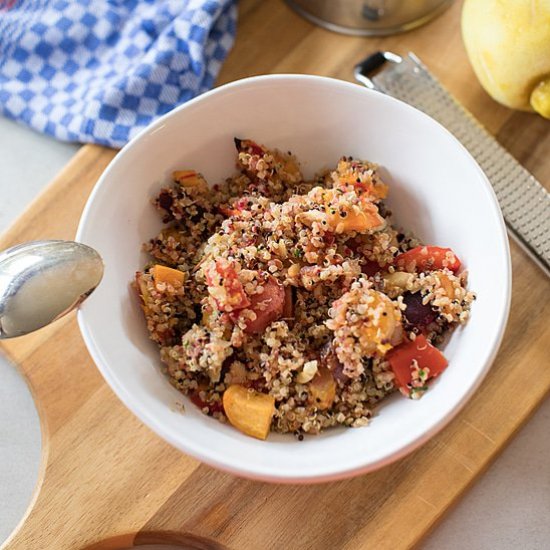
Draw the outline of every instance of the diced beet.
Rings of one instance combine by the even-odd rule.
[[[430,305],[421,303],[423,298],[420,292],[415,293],[405,292],[403,295],[403,301],[407,307],[404,312],[404,316],[410,324],[416,327],[425,327],[435,320],[437,315]]]
[[[174,201],[174,197],[167,190],[163,190],[156,199],[156,203],[160,209],[164,211],[165,213],[162,218],[162,222],[166,223],[175,220],[172,208]]]
[[[158,202],[159,206],[165,210],[169,211],[173,203],[173,198],[168,192],[164,191],[159,194],[158,198]]]
[[[256,318],[253,322],[248,320],[245,331],[250,334],[257,334],[261,333],[266,329],[268,325],[277,320],[282,316],[285,302],[285,289],[274,277],[270,276],[264,286],[262,294],[255,294],[250,297],[250,303],[249,308],[256,313]]]
[[[375,276],[374,275],[382,270],[382,269],[377,262],[372,261],[368,260],[365,260],[363,264],[361,266],[361,272],[369,277]]]
[[[335,237],[334,233],[327,231],[324,236],[323,239],[325,243],[329,246],[330,246],[334,243],[335,239]]]

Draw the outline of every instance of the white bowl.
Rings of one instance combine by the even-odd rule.
[[[126,406],[147,426],[177,448],[213,466],[247,477],[282,482],[307,482],[336,479],[371,471],[403,457],[442,429],[463,406],[486,374],[499,346],[509,311],[511,281],[508,242],[504,225],[493,190],[475,161],[454,137],[428,116],[393,98],[338,80],[311,76],[279,75],[250,78],[225,85],[177,108],[146,129],[117,155],[92,192],[80,222],[77,239],[99,250],[106,266],[103,282],[79,312],[78,319],[87,346],[102,375]],[[470,287],[478,294],[468,325],[455,331],[444,351],[451,365],[418,402],[395,395],[383,403],[369,426],[355,429],[332,429],[299,442],[291,435],[271,434],[265,443],[246,436],[231,427],[205,416],[171,385],[161,372],[157,348],[148,339],[144,319],[129,284],[135,272],[148,261],[140,246],[160,230],[161,223],[150,202],[174,169],[193,168],[203,173],[211,183],[235,172],[234,136],[252,138],[269,146],[293,151],[301,161],[306,175],[334,165],[343,154],[377,162],[386,168],[390,185],[389,203],[399,224],[416,232],[427,243],[453,248],[470,273]],[[177,401],[186,405],[184,414],[174,411]]]

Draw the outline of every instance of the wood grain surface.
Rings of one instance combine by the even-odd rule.
[[[511,316],[502,348],[488,377],[469,404],[448,427],[419,450],[391,466],[354,479],[316,486],[276,485],[240,479],[205,466],[170,447],[140,423],[122,405],[102,379],[88,355],[72,315],[30,336],[3,342],[0,348],[18,365],[28,381],[39,408],[44,442],[40,478],[29,511],[5,546],[8,550],[118,548],[154,542],[176,542],[189,549],[406,549],[417,544],[492,461],[550,390],[550,372],[547,347],[550,337],[549,281],[512,243],[514,285]],[[352,81],[352,66],[370,52],[383,48],[403,53],[412,49],[467,108],[547,187],[550,181],[550,140],[549,123],[534,115],[513,112],[494,103],[480,88],[467,61],[459,34],[460,1],[430,25],[406,34],[383,39],[352,38],[334,34],[313,26],[293,13],[281,1],[242,0],[237,42],[221,72],[220,83],[255,74],[293,72],[328,75]],[[72,239],[87,195],[116,152],[95,146],[85,146],[0,241],[0,250],[18,242],[41,238]]]

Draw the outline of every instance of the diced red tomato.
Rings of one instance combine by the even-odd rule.
[[[256,315],[256,320],[248,320],[245,331],[250,334],[258,334],[263,332],[267,326],[278,319],[282,316],[285,302],[285,289],[274,277],[270,276],[264,286],[262,294],[255,294],[250,297],[250,303],[249,307]]]
[[[386,357],[390,365],[395,376],[396,385],[401,388],[405,388],[412,382],[412,374],[411,369],[413,360],[416,360],[418,365],[422,369],[429,368],[429,379],[437,376],[443,372],[448,365],[448,361],[440,351],[428,342],[425,336],[420,333],[414,341],[410,341],[400,345],[387,353]]]
[[[242,309],[249,306],[251,303],[246,294],[235,269],[229,261],[220,259],[215,262],[211,268],[206,271],[206,278],[209,292],[214,298],[220,311],[233,311]]]
[[[394,261],[395,266],[410,272],[418,272],[436,270],[447,268],[455,273],[461,268],[461,262],[450,248],[444,248],[433,246],[419,246],[397,256]]]

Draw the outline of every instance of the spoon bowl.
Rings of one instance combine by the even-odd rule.
[[[103,276],[103,262],[98,253],[92,248],[77,242],[56,240],[30,242],[19,245],[0,253],[0,340],[25,335],[53,322],[78,306],[97,287]]]

